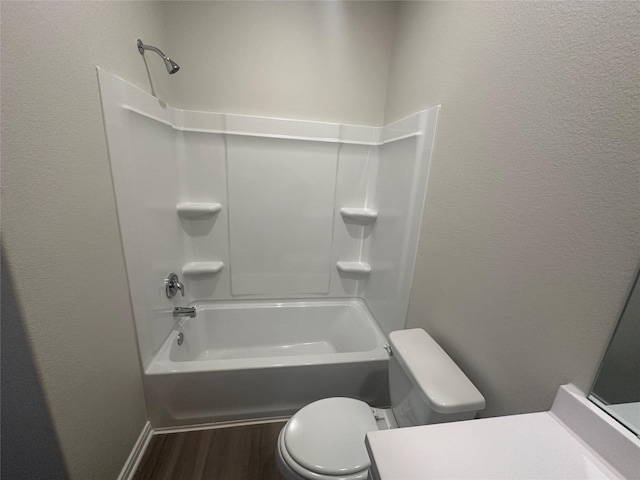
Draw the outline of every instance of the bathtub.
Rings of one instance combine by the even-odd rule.
[[[263,301],[195,302],[196,318],[183,318],[171,332],[146,370],[144,378],[147,394],[148,412],[153,428],[193,425],[229,421],[288,416],[312,401],[332,396],[346,396],[360,399],[374,406],[389,405],[387,373],[388,369],[388,354],[385,349],[386,339],[363,301],[356,299],[267,302]]]

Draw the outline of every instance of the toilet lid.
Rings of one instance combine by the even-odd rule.
[[[304,407],[293,416],[286,425],[284,433],[284,442],[289,455],[300,465],[313,472],[328,475],[348,475],[367,469],[370,464],[365,445],[365,433],[378,430],[376,421],[369,406],[361,401],[349,398],[330,398],[314,402]]]

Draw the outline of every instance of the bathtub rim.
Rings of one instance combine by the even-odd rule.
[[[388,361],[389,355],[385,347],[389,341],[363,299],[358,297],[346,298],[314,299],[251,299],[230,301],[226,300],[218,301],[214,300],[196,301],[190,302],[188,306],[195,307],[198,313],[207,310],[225,309],[284,308],[301,308],[319,306],[346,306],[355,307],[363,311],[367,317],[377,341],[376,348],[369,350],[363,351],[305,355],[264,357],[240,359],[201,360],[178,362],[170,360],[170,351],[180,332],[180,327],[190,321],[186,316],[176,323],[144,372],[147,375],[173,374],[238,370],[253,370],[280,367],[295,367],[308,365],[354,363],[377,361]]]

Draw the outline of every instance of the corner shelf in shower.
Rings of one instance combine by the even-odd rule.
[[[343,273],[357,274],[364,275],[368,275],[371,271],[371,267],[368,263],[364,262],[352,261],[339,261],[336,265],[338,270]]]
[[[224,267],[224,263],[220,261],[214,261],[210,262],[191,262],[184,265],[181,272],[185,275],[195,275],[216,274]]]
[[[183,217],[190,218],[202,216],[207,215],[212,215],[218,213],[222,208],[221,204],[217,203],[204,203],[184,202],[178,204],[176,208],[179,215]]]
[[[373,223],[377,218],[378,213],[375,209],[361,208],[344,207],[340,209],[340,213],[342,216],[345,222],[350,221],[360,223]]]

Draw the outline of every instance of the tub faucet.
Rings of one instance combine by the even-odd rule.
[[[184,298],[184,286],[179,280],[178,276],[174,273],[171,273],[165,278],[164,283],[167,297],[172,298],[176,295],[179,290]]]
[[[176,317],[188,316],[188,317],[192,318],[196,317],[196,311],[195,307],[175,307],[173,311],[173,316]]]

